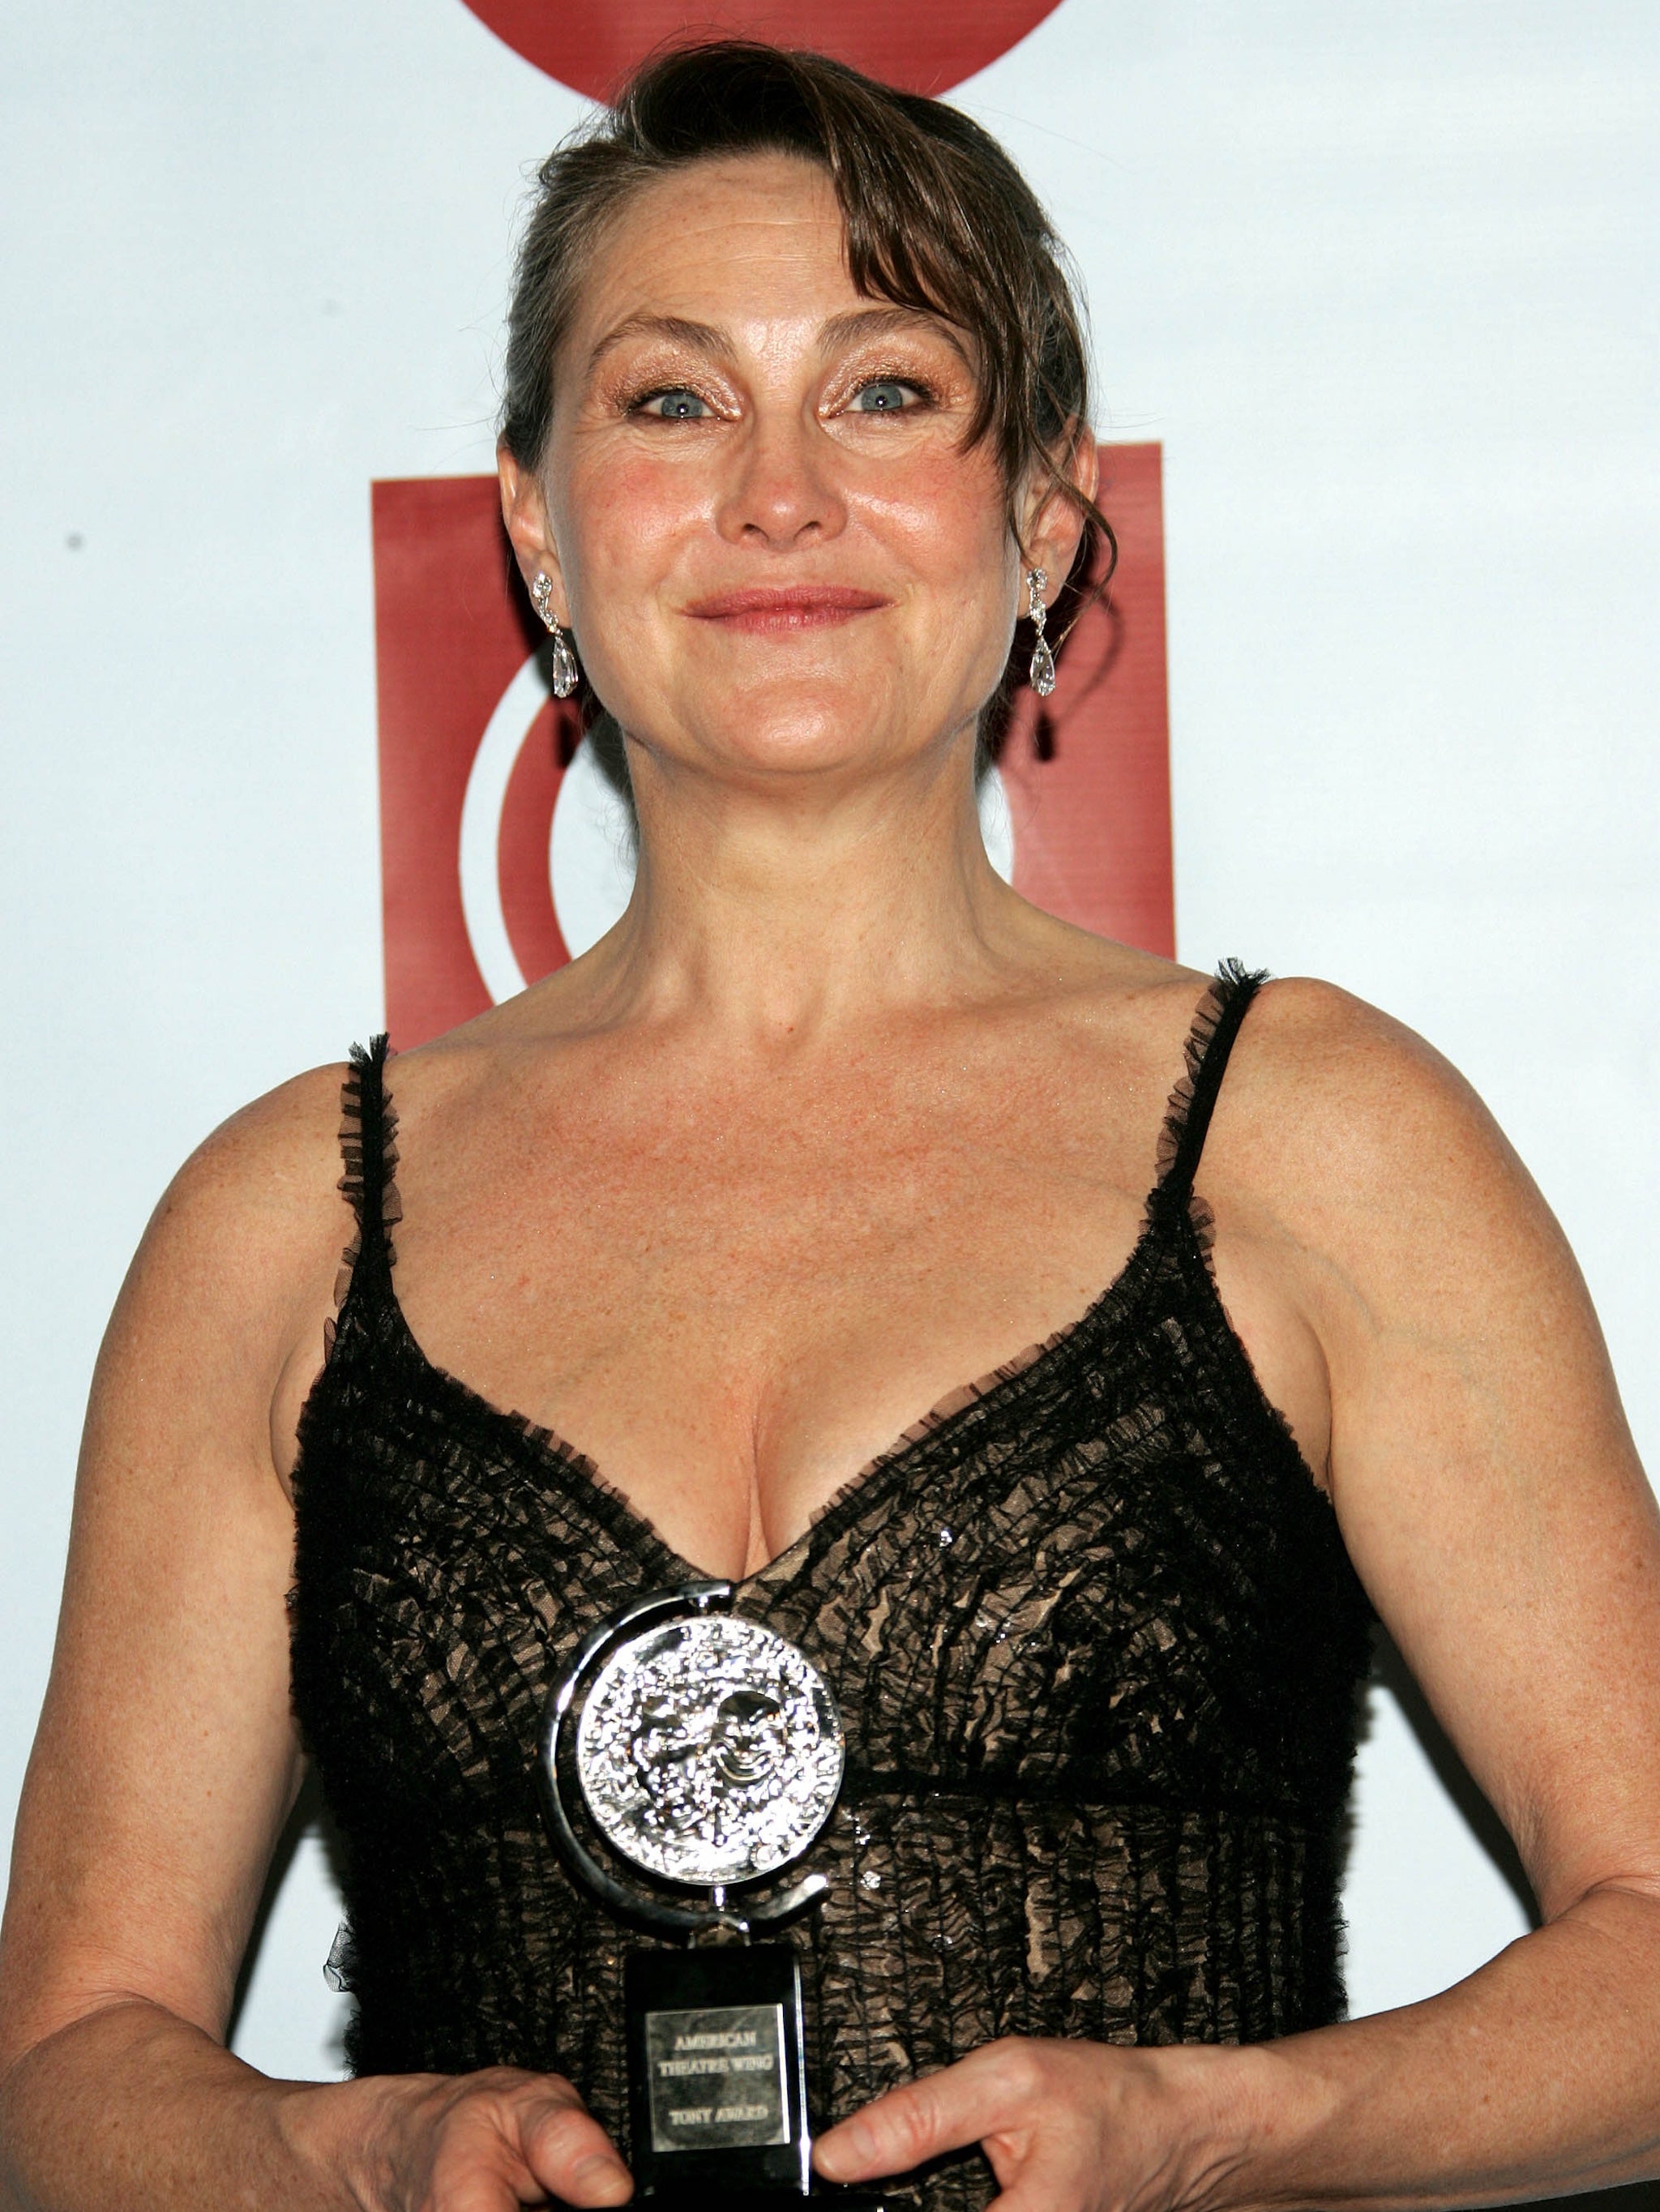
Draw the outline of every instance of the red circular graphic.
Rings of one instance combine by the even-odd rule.
[[[465,0],[471,11],[524,58],[566,86],[605,100],[654,47],[689,34],[753,36],[830,55],[897,88],[933,94],[942,94],[999,58],[1054,10],[1059,0],[970,0],[968,6],[896,6],[893,0],[721,0],[690,14],[683,0]]]

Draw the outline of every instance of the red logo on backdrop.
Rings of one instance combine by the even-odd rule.
[[[376,483],[373,498],[387,1020],[394,1043],[407,1048],[479,1012],[586,949],[622,911],[631,872],[626,813],[570,708],[551,699],[544,673],[543,638],[510,562],[494,477]],[[994,862],[1029,899],[1083,927],[1168,956],[1174,951],[1159,447],[1129,444],[1104,448],[1102,502],[1119,537],[1121,556],[1109,599],[1086,605],[1059,653],[1056,689],[1046,702],[1018,691],[981,813]]]
[[[465,0],[471,11],[513,49],[552,77],[599,100],[608,99],[648,52],[693,30],[700,36],[742,35],[830,55],[898,88],[936,95],[996,60],[1053,10],[1059,0],[975,0],[968,6],[895,5],[893,0],[712,0],[690,15],[684,0]]]

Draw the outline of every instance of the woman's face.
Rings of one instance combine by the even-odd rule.
[[[545,568],[596,692],[648,754],[753,783],[792,772],[866,772],[916,757],[962,732],[999,680],[1024,594],[1000,477],[989,441],[964,446],[977,391],[966,337],[935,319],[860,296],[843,266],[842,221],[828,178],[812,163],[770,155],[707,162],[642,189],[606,233],[556,364],[553,424],[540,482],[502,463],[509,525],[526,574]],[[1076,520],[1062,513],[1033,554],[1058,582],[1077,540]]]

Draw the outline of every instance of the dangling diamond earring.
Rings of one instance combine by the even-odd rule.
[[[1046,572],[1035,567],[1027,570],[1026,580],[1029,599],[1028,617],[1037,633],[1029,667],[1029,679],[1031,689],[1039,697],[1047,698],[1055,690],[1056,672],[1053,655],[1045,638],[1046,611],[1042,596],[1048,581]]]
[[[552,609],[553,586],[546,573],[538,572],[531,586],[531,598],[537,612],[551,634],[550,681],[553,695],[562,700],[571,696],[580,681],[580,670],[574,653]]]

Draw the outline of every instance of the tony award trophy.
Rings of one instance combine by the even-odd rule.
[[[575,1875],[617,1917],[678,1937],[684,1948],[633,1950],[623,1961],[631,2162],[638,2199],[685,2212],[800,2202],[811,2188],[800,1969],[788,1942],[752,1942],[751,1931],[776,1929],[829,1893],[823,1875],[781,1880],[829,1820],[842,1782],[844,1739],[830,1688],[806,1656],[775,1632],[731,1611],[732,1585],[697,1582],[639,1600],[593,1631],[550,1697],[539,1770],[550,1826]],[[877,2197],[823,2187],[822,2195],[847,2212],[882,2212]],[[583,1829],[648,1882],[622,1881],[597,1857]]]

